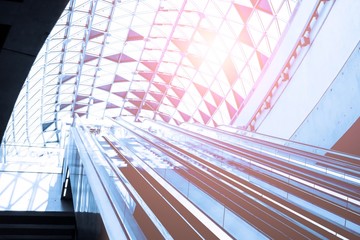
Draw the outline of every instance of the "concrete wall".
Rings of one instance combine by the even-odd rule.
[[[323,13],[316,21],[313,29],[310,33],[310,45],[300,51],[295,63],[290,69],[291,78],[286,87],[274,104],[255,126],[257,132],[328,148],[332,147],[337,141],[359,117],[360,109],[360,65],[359,45],[360,35],[360,16],[358,12],[360,8],[360,1],[354,0],[347,1],[332,1],[325,3]],[[240,113],[239,119],[243,118],[242,122],[238,121],[239,125],[246,122]],[[330,4],[330,9],[326,9],[326,4]],[[300,8],[305,4],[305,2],[301,2]]]
[[[358,44],[349,58],[332,83],[326,90],[321,98],[315,106],[310,112],[291,137],[292,140],[303,142],[328,148],[332,147],[355,122],[360,116],[360,42]]]

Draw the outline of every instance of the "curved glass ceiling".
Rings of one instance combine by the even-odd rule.
[[[213,126],[230,123],[254,85],[277,43],[296,5],[296,0],[201,0],[180,1],[176,0],[147,1],[93,0],[71,0],[44,44],[22,88],[7,129],[6,138],[7,143],[36,144],[43,145],[58,144],[60,140],[60,120],[71,119],[76,114],[83,118],[94,117],[98,118],[124,116],[130,117],[135,121],[145,118],[155,119],[175,124],[183,122],[196,122]]]

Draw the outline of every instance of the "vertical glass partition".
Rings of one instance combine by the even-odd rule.
[[[118,169],[112,165],[111,161],[109,161],[96,141],[93,135],[89,133],[89,128],[85,126],[77,119],[75,126],[70,129],[70,139],[66,151],[66,161],[64,167],[65,171],[69,170],[73,201],[78,225],[81,227],[87,225],[86,231],[101,235],[101,229],[97,229],[99,222],[104,224],[107,236],[111,239],[145,239],[144,234],[135,221],[133,216],[135,204],[132,198],[125,188],[123,180],[119,175]],[[83,231],[82,235],[86,237],[87,233]]]

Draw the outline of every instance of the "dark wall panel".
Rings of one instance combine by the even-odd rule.
[[[49,1],[39,0],[18,0],[8,1],[0,0],[0,87],[0,141],[1,141],[16,100],[22,86],[35,59],[45,40],[63,11],[69,0],[53,0]]]

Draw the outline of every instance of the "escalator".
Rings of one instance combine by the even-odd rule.
[[[245,239],[321,239],[325,238],[354,239],[360,237],[360,203],[358,170],[355,159],[342,164],[336,159],[264,141],[248,138],[218,129],[204,128],[198,132],[187,128],[149,121],[141,124],[131,123],[118,119],[95,134],[86,133],[86,127],[82,126],[80,135],[87,135],[81,142],[88,142],[86,148],[78,147],[80,153],[84,148],[92,166],[101,163],[96,175],[104,175],[106,182],[101,184],[110,191],[106,193],[112,205],[120,199],[122,208],[126,210],[127,214],[117,213],[120,226],[129,240],[136,233],[144,238],[157,239]],[[106,222],[106,216],[100,213],[107,230],[112,229]]]

